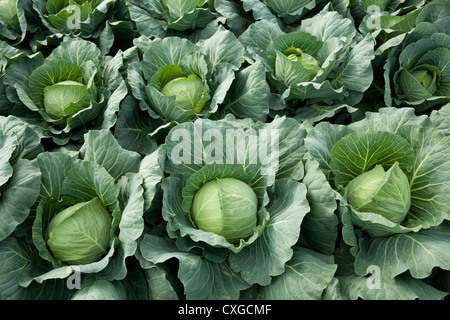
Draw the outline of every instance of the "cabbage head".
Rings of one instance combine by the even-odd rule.
[[[112,216],[97,197],[89,201],[78,203],[67,208],[61,211],[54,216],[47,227],[46,234],[47,244],[55,258],[67,264],[86,264],[94,262],[100,259],[107,251],[109,247]]]
[[[221,178],[207,182],[199,189],[194,197],[191,212],[191,216],[194,223],[197,227],[205,231],[213,232],[224,237],[228,241],[233,243],[246,238],[252,234],[257,222],[258,199],[252,188],[240,180],[233,178]]]

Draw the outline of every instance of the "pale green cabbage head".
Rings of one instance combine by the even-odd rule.
[[[191,217],[194,223],[198,228],[208,232],[212,232],[222,236],[231,243],[235,243],[252,235],[257,223],[258,200],[256,195],[252,188],[245,183],[235,178],[220,178],[205,183],[197,192],[194,198],[191,213]]]
[[[410,185],[407,177],[402,171],[396,163],[386,172],[382,165],[377,165],[372,169],[358,176],[349,182],[346,188],[347,201],[358,211],[365,212],[371,212],[379,214],[383,216],[392,222],[399,223],[403,221],[411,206],[411,194]]]
[[[51,118],[56,120],[73,116],[76,113],[88,107],[90,103],[90,95],[86,85],[75,81],[63,81],[44,88],[43,92],[44,98],[44,110]]]
[[[177,105],[186,110],[194,110],[200,103],[202,99],[203,95],[204,84],[200,78],[194,74],[188,75],[190,76],[176,78],[168,82],[161,90],[162,93],[167,96],[175,96],[176,101]]]
[[[105,254],[109,247],[112,216],[103,205],[99,198],[95,198],[90,201],[78,203],[65,209],[54,216],[47,227],[46,232],[47,245],[55,258],[66,264],[89,264],[97,261]]]

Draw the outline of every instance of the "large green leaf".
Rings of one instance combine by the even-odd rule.
[[[379,283],[379,288],[371,287],[372,279],[366,277],[352,275],[339,277],[338,276],[339,288],[344,299],[355,300],[361,299],[368,300],[424,300],[441,300],[448,294],[438,290],[425,282],[425,281],[414,279],[405,275],[401,275],[392,280],[384,279]]]
[[[401,127],[397,132],[410,142],[414,150],[414,160],[412,164],[412,170],[410,178],[411,190],[411,208],[407,218],[407,226],[421,225],[425,228],[438,225],[444,220],[450,220],[450,203],[449,199],[450,189],[450,139],[438,130],[433,128],[408,125]]]
[[[65,41],[53,51],[51,55],[47,58],[58,60],[62,60],[70,62],[81,67],[88,61],[93,61],[97,66],[100,62],[100,55],[101,53],[99,49],[93,42],[80,39],[71,39]]]
[[[175,246],[174,242],[169,239],[146,234],[141,242],[140,249],[144,258],[149,261],[158,264],[166,261],[172,258],[176,258],[179,262],[178,276],[184,286],[185,293],[188,300],[234,300],[238,299],[240,291],[249,287],[249,285],[225,263],[215,263],[193,253],[181,251]]]
[[[265,300],[320,300],[323,292],[332,280],[337,267],[333,260],[333,257],[324,255],[308,249],[300,247],[294,247],[293,256],[285,265],[286,271],[278,277],[274,277],[272,281],[269,285],[261,287],[258,298]]]
[[[149,263],[150,265],[149,267],[145,267],[145,273],[149,288],[149,298],[153,300],[178,300],[179,298],[176,292],[172,286],[169,278],[173,276],[171,270],[167,268],[164,264],[153,264]]]
[[[305,145],[310,155],[319,162],[319,167],[323,170],[329,181],[331,181],[331,151],[333,147],[339,139],[354,131],[347,126],[339,125],[334,125],[327,122],[319,123],[310,131],[305,139]]]
[[[220,26],[214,35],[208,39],[200,41],[198,45],[201,47],[201,51],[208,57],[208,66],[211,73],[213,73],[219,64],[224,63],[230,64],[235,70],[239,69],[244,61],[244,56],[245,48],[238,40],[235,35],[221,26]]]
[[[240,118],[250,118],[259,121],[265,121],[266,118],[269,112],[269,104],[268,85],[265,80],[266,78],[264,67],[261,63],[255,63],[237,73],[235,80],[230,88],[224,103],[224,111],[228,111]]]
[[[445,135],[448,136],[450,135],[450,103],[449,103],[437,110],[433,110],[431,114],[430,113],[430,118],[438,129]]]
[[[285,23],[293,23],[301,18],[306,12],[315,8],[317,2],[313,0],[293,0],[289,1],[285,0],[280,1],[276,0],[267,0],[263,2],[270,8],[275,11],[277,15],[285,21]]]
[[[127,172],[137,172],[138,166],[141,160],[141,156],[135,152],[122,148],[109,130],[104,129],[102,130],[90,130],[84,137],[85,142],[80,150],[80,157],[85,160],[94,162],[106,169],[110,175],[117,179],[118,179]]]
[[[335,245],[338,234],[338,219],[335,210],[337,210],[337,204],[336,197],[322,170],[320,170],[318,161],[311,159],[307,159],[305,165],[305,175],[302,181],[307,186],[307,199],[311,210],[305,217],[301,225],[301,230],[299,242],[306,247],[325,254],[331,255],[335,249]]]
[[[30,213],[30,210],[39,196],[40,188],[39,182],[41,175],[37,161],[33,160],[19,159],[12,167],[12,176],[6,184],[1,186],[0,205],[0,217],[1,221],[0,228],[0,239],[3,240],[12,233],[17,226],[24,222]]]
[[[1,150],[0,157],[0,186],[3,186],[13,174],[13,169],[10,163],[10,159],[12,155],[18,144],[16,136],[10,135],[0,135],[0,152]]]
[[[117,121],[114,130],[114,136],[119,144],[124,148],[138,153],[145,156],[153,152],[156,148],[156,141],[148,139],[148,135],[154,131],[158,127],[163,124],[162,122],[151,118],[149,114],[140,110],[137,101],[132,96],[128,96],[124,99],[117,116]]]
[[[206,27],[206,25],[216,18],[216,14],[210,11],[207,4],[207,0],[202,3],[197,0],[182,1],[178,0],[168,0],[170,1],[165,1],[169,11],[169,19],[168,28],[179,31],[184,31],[189,29],[202,28]]]
[[[167,37],[163,39],[157,39],[151,42],[147,50],[144,52],[141,64],[141,68],[144,76],[147,81],[150,81],[153,76],[162,66],[169,65],[180,65],[184,58],[194,52],[199,51],[199,47],[188,40],[175,37]]]
[[[144,157],[139,166],[139,173],[143,179],[143,184],[144,192],[143,196],[145,204],[144,205],[144,211],[147,211],[150,207],[153,200],[154,200],[157,188],[163,178],[163,174],[166,151],[165,146],[160,146],[157,150],[150,154]]]
[[[337,142],[333,147],[331,151],[331,168],[335,176],[334,180],[336,184],[344,186],[355,177],[371,169],[377,164],[381,164],[387,168],[391,167],[395,162],[399,163],[400,168],[406,171],[411,165],[413,161],[413,149],[407,140],[398,135],[381,131],[368,131],[348,134]]]
[[[140,174],[128,173],[120,177],[117,183],[117,187],[119,191],[119,201],[121,208],[118,239],[119,243],[116,249],[114,255],[109,262],[106,268],[98,272],[98,276],[111,281],[124,279],[128,275],[126,260],[129,257],[134,255],[137,249],[137,240],[142,235],[144,228],[144,220],[143,216],[144,210],[144,200],[143,195],[144,191],[142,186],[143,180]]]
[[[115,184],[115,180],[104,168],[92,161],[84,161],[75,164],[67,173],[64,179],[61,191],[62,196],[67,196],[77,202],[82,202],[91,200],[92,198],[99,197],[105,207],[112,213],[117,207],[118,190]]]
[[[308,33],[314,36],[320,41],[325,42],[333,38],[339,38],[349,44],[356,34],[356,30],[352,22],[349,18],[345,18],[335,11],[330,11],[322,10],[322,11],[310,18],[304,19],[301,20],[301,25],[297,30]]]
[[[84,278],[81,284],[81,288],[75,292],[71,299],[74,300],[146,300],[148,296],[147,293],[147,287],[145,284],[145,279],[143,273],[139,270],[130,265],[129,273],[125,279],[118,281],[110,281],[99,279],[93,275],[89,275]]]
[[[369,266],[374,265],[380,267],[381,278],[393,279],[398,275],[408,270],[412,277],[419,279],[423,279],[430,275],[433,268],[439,267],[445,270],[450,270],[450,251],[448,250],[450,241],[450,229],[448,223],[444,223],[440,226],[418,232],[395,235],[388,237],[376,239],[362,239],[360,242],[360,251],[356,257],[355,266],[355,270],[358,275],[365,275]]]
[[[45,150],[44,149],[40,140],[43,134],[41,130],[36,126],[27,123],[20,118],[11,115],[6,117],[0,117],[0,134],[13,134],[17,140],[17,144],[11,156],[11,163],[13,163],[19,159],[25,159],[32,160]]]
[[[284,33],[276,22],[272,21],[266,21],[257,21],[249,26],[239,37],[239,41],[246,47],[247,51],[255,54],[261,58],[264,58],[264,53],[269,44]]]
[[[22,272],[28,264],[31,253],[28,245],[23,238],[11,236],[0,242],[0,290],[0,300],[53,300],[68,299],[71,293],[67,288],[65,280],[49,280],[42,284],[34,283],[25,288],[19,284],[19,280],[22,276]]]
[[[333,87],[336,85],[345,87],[349,92],[350,97],[346,99],[349,104],[353,105],[357,103],[361,100],[363,94],[370,86],[373,80],[373,70],[371,61],[375,58],[374,49],[374,39],[368,34],[364,39],[357,43],[345,57],[345,59],[342,64],[340,64],[336,74],[332,82]],[[359,96],[359,98],[354,98]]]
[[[367,112],[364,119],[350,124],[349,127],[358,131],[385,131],[395,133],[404,125],[417,125],[427,127],[434,126],[427,115],[416,115],[413,108],[403,107],[405,108],[382,108],[376,112]]]
[[[68,155],[63,153],[55,152],[46,152],[38,155],[37,160],[39,164],[40,170],[42,172],[41,181],[41,196],[45,196],[52,197],[56,199],[60,199],[62,192],[62,187],[64,179],[69,171],[73,165],[73,159]]]
[[[295,120],[284,117],[277,117],[270,123],[255,123],[249,119],[241,120],[236,120],[231,114],[222,120],[217,121],[205,120],[198,120],[193,123],[184,123],[171,130],[166,138],[168,160],[166,168],[168,172],[181,174],[196,172],[205,164],[220,163],[241,165],[247,174],[255,177],[262,174],[262,178],[267,181],[275,177],[280,178],[288,177],[299,180],[303,174],[303,167],[300,161],[304,153],[302,137],[306,136],[306,131]]]

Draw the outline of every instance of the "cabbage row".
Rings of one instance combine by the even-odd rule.
[[[0,299],[27,300],[113,299],[122,300],[357,300],[448,300],[450,287],[450,8],[448,1],[427,1],[179,0],[0,0]]]

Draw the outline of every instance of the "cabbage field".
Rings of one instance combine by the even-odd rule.
[[[450,297],[450,1],[332,0],[0,0],[0,300],[446,300]]]

